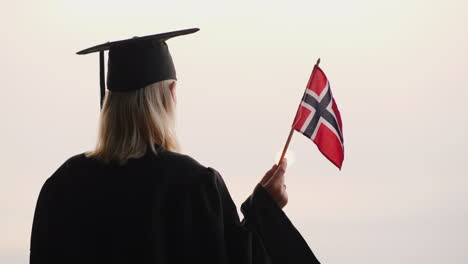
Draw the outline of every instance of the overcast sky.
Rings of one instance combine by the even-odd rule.
[[[8,1],[2,4],[0,23],[1,42],[0,57],[1,104],[0,155],[0,263],[27,263],[33,213],[39,190],[46,179],[69,157],[92,148],[96,141],[99,106],[98,54],[79,56],[74,52],[104,42],[199,26],[200,32],[167,41],[178,73],[177,129],[184,153],[221,172],[238,207],[246,199],[265,172],[275,163],[288,135],[294,115],[315,61],[321,56],[321,67],[327,75],[343,119],[345,158],[341,172],[321,155],[311,140],[296,132],[291,141],[289,154],[295,154],[286,175],[290,202],[284,209],[322,263],[374,264],[401,263],[468,263],[468,181],[465,166],[468,161],[467,119],[468,81],[468,2],[455,0],[437,1],[398,0],[264,1],[169,1],[164,5],[159,1]]]

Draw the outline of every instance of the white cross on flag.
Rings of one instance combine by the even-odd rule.
[[[342,129],[342,122],[339,110],[333,97],[328,80],[324,73],[317,64],[315,65],[295,117],[292,128],[309,138],[316,144],[321,153],[341,170],[342,163],[344,158],[344,145]]]

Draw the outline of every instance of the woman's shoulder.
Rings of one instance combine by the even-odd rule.
[[[190,155],[166,150],[162,153],[163,157],[165,163],[169,165],[183,170],[189,170],[194,171],[206,169],[207,167],[202,164],[198,160],[191,156]]]
[[[70,178],[70,167],[71,167],[73,163],[80,162],[84,157],[84,153],[80,153],[82,154],[76,154],[66,159],[62,163],[49,177],[47,177],[43,184],[41,193],[42,192],[46,192],[44,191],[51,189],[55,189],[57,185],[62,183]]]
[[[71,169],[76,170],[81,168],[85,168],[94,166],[98,164],[94,159],[87,156],[85,151],[81,153],[77,154],[75,154],[67,158],[63,163],[61,167],[65,167],[67,169]]]
[[[211,167],[204,164],[197,159],[191,155],[168,151],[165,151],[164,156],[164,163],[168,169],[179,175],[190,175],[190,177],[186,177],[186,183],[194,183],[219,181],[220,175],[218,171]]]

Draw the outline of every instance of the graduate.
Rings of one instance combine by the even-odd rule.
[[[30,249],[30,264],[101,263],[166,264],[170,263],[237,264],[255,263],[262,264],[313,264],[319,262],[306,242],[282,209],[288,202],[284,176],[287,165],[286,159],[269,169],[240,207],[244,217],[241,222],[234,203],[220,173],[214,168],[201,164],[191,157],[178,152],[179,146],[174,129],[174,122],[176,102],[176,71],[165,40],[195,32],[199,29],[194,28],[106,43],[83,50],[77,54],[99,52],[101,68],[101,109],[98,141],[94,150],[69,157],[43,184],[37,202],[32,227]],[[108,49],[107,94],[104,79],[104,53]]]

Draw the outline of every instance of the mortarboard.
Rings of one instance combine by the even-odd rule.
[[[182,30],[169,32],[117,41],[109,42],[79,51],[77,54],[81,55],[95,52],[99,52],[100,70],[100,86],[101,96],[100,100],[101,109],[105,92],[105,86],[104,51],[109,49],[108,59],[107,88],[111,91],[126,91],[140,89],[152,83],[169,79],[176,79],[176,73],[173,61],[165,41],[173,37],[194,33],[198,31],[198,28],[193,28]]]

